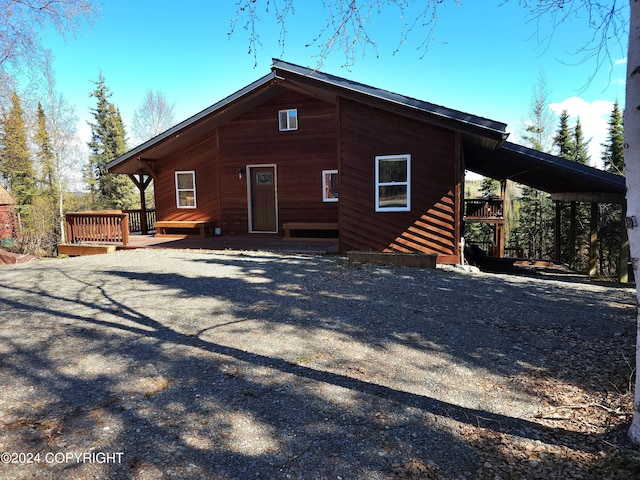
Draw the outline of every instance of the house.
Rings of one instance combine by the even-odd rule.
[[[195,228],[205,236],[215,227],[224,235],[296,235],[296,231],[329,230],[339,238],[340,251],[364,250],[435,253],[440,263],[459,263],[464,216],[464,174],[467,169],[502,180],[511,179],[559,195],[561,200],[623,201],[625,179],[507,142],[506,124],[422,101],[275,59],[269,74],[114,160],[108,166],[109,173],[130,175],[142,193],[153,178],[158,234]],[[495,239],[504,241],[498,226]]]
[[[8,243],[15,237],[16,231],[14,208],[15,201],[7,191],[0,185],[0,243]]]

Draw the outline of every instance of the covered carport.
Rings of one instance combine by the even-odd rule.
[[[476,145],[467,145],[464,149],[465,169],[481,175],[499,180],[504,184],[508,180],[548,193],[556,203],[555,236],[555,257],[560,258],[560,214],[562,202],[571,202],[573,213],[577,202],[591,203],[590,248],[590,276],[596,276],[596,252],[598,216],[598,204],[603,203],[619,204],[623,206],[623,212],[626,211],[626,186],[624,177],[509,142],[505,142],[498,148],[493,150]],[[628,240],[626,236],[626,229],[622,228],[624,238],[621,238],[621,265],[620,280],[624,282],[628,281]]]

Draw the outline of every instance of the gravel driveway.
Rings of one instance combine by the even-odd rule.
[[[631,407],[629,387],[635,340],[635,289],[592,283],[564,275],[509,276],[462,273],[453,269],[424,270],[348,264],[343,258],[255,252],[199,252],[175,250],[137,250],[3,267],[0,273],[0,440],[1,478],[269,479],[518,478],[597,478],[603,464],[629,450],[621,443]]]

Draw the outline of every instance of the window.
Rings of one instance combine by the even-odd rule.
[[[379,212],[390,211],[410,211],[410,154],[397,155],[375,156],[375,210]]]
[[[297,109],[290,109],[286,110],[281,110],[278,112],[279,124],[279,131],[289,131],[298,129],[298,120]]]
[[[175,174],[176,196],[176,203],[178,208],[196,208],[196,198],[195,175],[195,171],[176,171]]]
[[[322,173],[323,202],[338,202],[338,170],[323,170]]]

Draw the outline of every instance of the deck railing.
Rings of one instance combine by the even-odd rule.
[[[154,225],[156,221],[156,213],[155,209],[150,209],[146,210],[146,226],[147,232],[143,231],[142,224],[142,209],[129,209],[127,210],[122,210],[122,212],[127,214],[129,218],[128,219],[129,232],[134,233],[141,232],[145,234],[150,230],[154,230]]]
[[[465,218],[471,218],[482,219],[487,218],[498,219],[503,218],[504,214],[503,205],[503,200],[499,199],[465,199]]]
[[[66,214],[67,242],[74,244],[85,242],[121,243],[126,247],[129,237],[128,214],[118,211],[94,211],[92,212],[74,212]]]
[[[495,247],[495,243],[490,241],[471,241],[468,245],[475,245],[482,249],[487,255],[492,256],[498,256]],[[504,250],[505,257],[514,258],[524,258],[524,251],[522,247],[516,246],[512,246],[510,247],[505,247]]]

